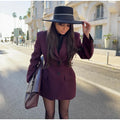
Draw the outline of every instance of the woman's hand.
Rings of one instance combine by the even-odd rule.
[[[84,21],[83,20],[84,24],[82,24],[83,30],[83,32],[87,37],[89,40],[89,35],[91,28],[91,26],[88,22]]]

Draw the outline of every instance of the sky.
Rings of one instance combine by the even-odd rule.
[[[19,16],[23,16],[22,17],[26,15],[28,10],[28,8],[30,8],[31,1],[2,1],[0,0],[0,33],[2,33],[2,37],[10,37],[11,35],[11,31],[12,33],[16,24],[16,27],[22,27],[22,28],[25,33],[27,29],[27,24],[26,26],[24,20],[19,21],[21,20],[19,20]],[[16,12],[17,18],[15,19],[13,19],[12,14],[14,12]]]

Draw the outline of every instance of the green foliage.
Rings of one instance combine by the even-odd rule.
[[[17,17],[16,12],[13,12],[12,15],[14,18]]]
[[[27,40],[29,40],[29,31],[27,31]]]
[[[22,16],[19,16],[19,20],[22,20]]]
[[[11,41],[13,41],[14,37],[15,36],[11,36],[10,42]]]
[[[14,34],[14,32],[11,33]]]
[[[112,35],[112,34],[109,33],[109,34],[103,36],[106,37],[106,40],[109,40]]]
[[[23,18],[24,19],[28,18],[27,17],[26,14]]]
[[[117,45],[118,44],[118,40],[116,39],[115,39],[111,42],[115,45]]]
[[[27,15],[29,18],[31,15],[31,13],[30,8],[28,8]]]

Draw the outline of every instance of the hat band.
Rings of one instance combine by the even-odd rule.
[[[59,20],[63,20],[67,21],[68,20],[73,21],[74,19],[72,14],[54,14],[54,19]]]
[[[68,15],[73,16],[73,14],[53,14],[56,15]]]

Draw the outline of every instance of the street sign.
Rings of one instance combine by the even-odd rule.
[[[19,35],[19,30],[20,29],[16,28],[14,30],[14,37],[18,37]]]

